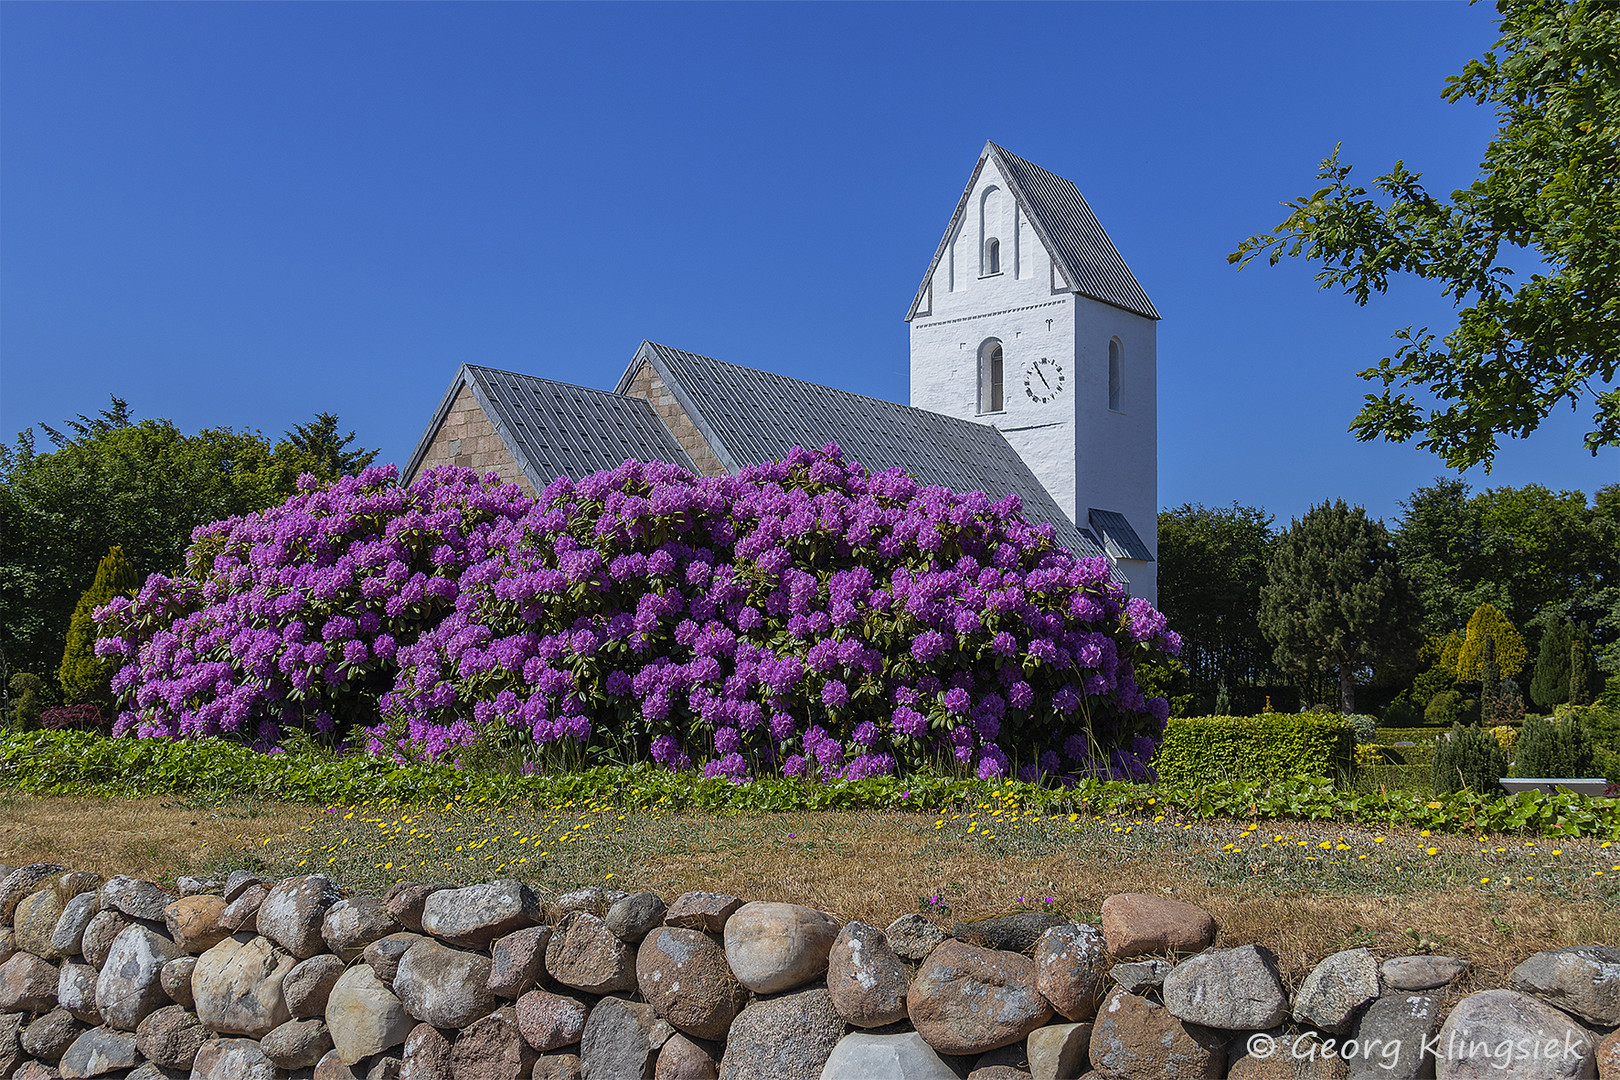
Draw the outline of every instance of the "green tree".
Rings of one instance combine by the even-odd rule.
[[[1531,698],[1539,708],[1551,712],[1556,706],[1569,701],[1569,665],[1574,626],[1560,619],[1544,631],[1539,647],[1537,661],[1530,687]]]
[[[284,433],[286,444],[293,450],[309,459],[312,467],[308,470],[322,479],[333,479],[340,476],[353,475],[372,464],[380,452],[376,449],[348,448],[357,435],[352,431],[342,437],[338,436],[339,418],[333,413],[318,413],[311,424],[295,425],[294,429]]]
[[[1158,605],[1185,641],[1181,661],[1185,664],[1194,694],[1209,709],[1224,689],[1228,703],[1237,689],[1274,682],[1278,674],[1270,658],[1270,647],[1260,631],[1258,617],[1260,588],[1264,579],[1265,562],[1272,540],[1271,517],[1260,508],[1236,505],[1223,509],[1187,504],[1159,514]]]
[[[112,705],[109,683],[118,666],[116,659],[96,657],[94,649],[97,631],[92,613],[118,596],[132,597],[139,591],[141,580],[133,565],[125,558],[121,547],[114,545],[100,561],[92,585],[82,593],[71,619],[59,672],[64,701],[69,704],[96,704],[108,712]]]
[[[1447,80],[1443,97],[1491,105],[1498,123],[1475,182],[1445,198],[1433,195],[1401,161],[1371,182],[1376,194],[1357,184],[1335,149],[1317,173],[1326,186],[1286,204],[1291,213],[1271,232],[1250,237],[1228,258],[1241,266],[1265,252],[1271,264],[1298,255],[1317,265],[1321,289],[1339,287],[1359,305],[1387,289],[1391,275],[1410,274],[1434,284],[1459,307],[1457,325],[1442,338],[1424,327],[1401,329],[1395,352],[1359,374],[1383,389],[1367,396],[1350,429],[1362,440],[1406,441],[1421,434],[1420,445],[1459,469],[1493,462],[1498,436],[1525,437],[1561,402],[1576,407],[1590,394],[1593,411],[1586,447],[1620,446],[1620,389],[1612,388],[1620,361],[1620,136],[1620,6],[1606,0],[1499,0],[1500,38],[1490,51]]]
[[[1499,610],[1490,604],[1483,604],[1471,616],[1458,648],[1446,656],[1459,682],[1483,681],[1485,675],[1484,668],[1488,650],[1497,672],[1497,677],[1514,677],[1521,671],[1528,656],[1523,637]]]
[[[1368,518],[1364,509],[1336,501],[1313,507],[1276,540],[1267,565],[1266,583],[1261,592],[1260,627],[1273,645],[1273,658],[1280,668],[1302,678],[1314,678],[1324,671],[1337,674],[1341,711],[1355,713],[1355,677],[1363,666],[1405,668],[1413,663],[1422,641],[1420,605],[1400,565],[1388,533],[1381,522]]]

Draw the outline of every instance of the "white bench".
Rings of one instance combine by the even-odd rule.
[[[1606,792],[1609,782],[1604,778],[1500,778],[1501,786],[1510,794],[1515,794],[1525,791],[1539,791],[1545,794],[1553,794],[1559,790],[1587,796],[1603,796]]]

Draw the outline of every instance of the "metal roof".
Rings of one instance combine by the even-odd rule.
[[[645,400],[479,365],[462,365],[402,475],[412,477],[461,387],[467,386],[537,493],[562,474],[574,479],[620,466],[626,460],[663,461],[694,470],[692,461]]]
[[[1016,491],[1028,520],[1053,524],[1059,542],[1078,555],[1093,557],[1107,554],[1088,529],[1076,528],[1000,431],[994,427],[722,361],[646,341],[619,384],[625,390],[641,361],[650,362],[694,421],[728,471],[785,457],[795,446],[815,449],[837,442],[847,459],[877,471],[897,466],[921,483],[946,487],[957,492],[979,491],[998,499]]]
[[[1114,558],[1125,558],[1142,561],[1154,561],[1153,555],[1122,513],[1092,508],[1089,512],[1089,523],[1097,534],[1101,536],[1108,554]]]
[[[1007,185],[1071,287],[1080,294],[1154,320],[1162,318],[1079,191],[1073,183],[1007,151],[993,142],[987,142],[907,315],[908,321],[916,314],[943,253],[961,218],[985,160],[993,158]]]

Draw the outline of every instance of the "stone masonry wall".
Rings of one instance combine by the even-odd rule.
[[[463,385],[418,467],[417,475],[436,466],[450,465],[473,468],[481,474],[493,471],[504,481],[518,484],[527,496],[533,498],[536,493],[468,387]],[[408,483],[416,476],[406,478]]]
[[[693,461],[699,473],[705,476],[724,475],[726,471],[691,418],[676,400],[669,388],[649,363],[643,362],[637,370],[626,392],[627,396],[642,398],[651,404],[664,424]]]
[[[1218,927],[1204,910],[1160,896],[1124,893],[1103,902],[1099,929],[1038,911],[946,927],[914,912],[881,929],[800,906],[693,891],[672,899],[587,888],[544,902],[525,884],[511,879],[466,887],[401,882],[385,895],[348,895],[323,875],[269,881],[239,870],[222,882],[180,878],[173,890],[121,875],[108,880],[43,862],[0,872],[0,1080],[635,1080],[1009,1080],[1310,1077],[1615,1077],[1620,1071],[1620,949],[1593,947],[1538,952],[1514,970],[1511,989],[1483,990],[1441,1007],[1467,963],[1433,955],[1380,958],[1362,947],[1330,955],[1290,994],[1270,953],[1260,947],[1212,948]]]

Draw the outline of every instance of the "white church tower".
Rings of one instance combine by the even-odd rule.
[[[1078,527],[1091,531],[1130,582],[1131,594],[1156,602],[1157,477],[1156,326],[1159,314],[1073,183],[987,142],[909,312],[911,405],[997,427]]]

